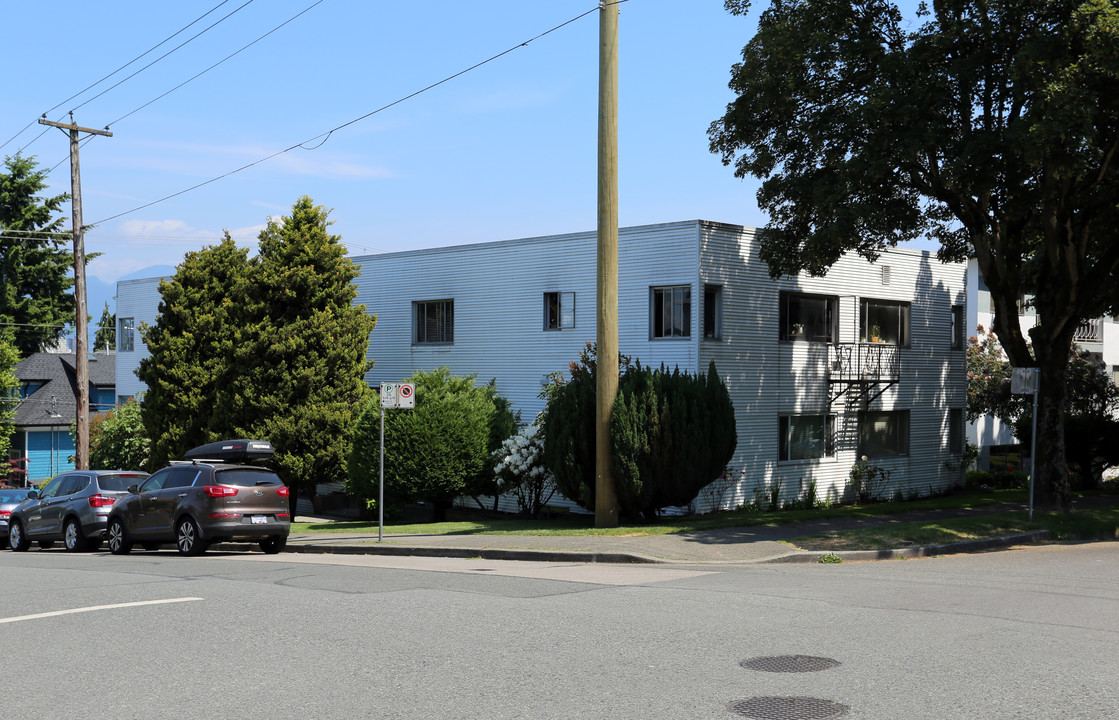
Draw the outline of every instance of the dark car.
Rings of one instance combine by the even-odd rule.
[[[126,488],[148,477],[145,472],[114,470],[76,470],[61,474],[50,480],[39,490],[32,489],[27,495],[27,499],[11,511],[8,530],[10,548],[17,552],[27,550],[33,541],[43,548],[51,547],[55,541],[63,541],[68,551],[96,550],[104,538],[108,513],[116,500],[126,494]]]
[[[11,511],[17,506],[26,500],[31,488],[6,488],[0,488],[0,549],[6,547],[8,542],[9,522]]]
[[[188,452],[186,461],[178,461],[154,473],[141,485],[129,488],[128,493],[115,504],[109,515],[107,529],[108,548],[114,554],[128,554],[136,542],[146,547],[174,542],[182,555],[203,554],[211,544],[236,540],[254,541],[267,553],[278,553],[285,547],[290,530],[289,490],[271,469],[243,463],[272,457],[272,446],[264,441],[234,440],[205,445]]]

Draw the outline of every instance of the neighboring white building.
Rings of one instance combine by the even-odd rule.
[[[619,343],[621,352],[649,365],[704,373],[712,360],[726,382],[736,410],[738,447],[732,462],[738,482],[723,496],[700,495],[698,510],[714,502],[732,508],[780,484],[783,500],[797,499],[814,480],[819,498],[842,496],[851,466],[863,455],[893,473],[888,493],[925,494],[963,481],[959,461],[965,437],[965,264],[940,264],[933,253],[890,249],[874,265],[856,256],[841,257],[826,277],[769,278],[767,265],[758,258],[753,229],[701,220],[622,228],[619,234]],[[358,300],[379,319],[370,341],[368,383],[403,380],[413,372],[447,366],[456,374],[477,374],[480,382],[496,379],[497,387],[529,421],[544,405],[538,396],[548,374],[563,370],[595,336],[596,237],[590,232],[356,257]],[[158,303],[158,280],[119,283],[116,316],[152,323]],[[122,348],[118,353],[118,394],[129,395],[142,390],[131,371],[145,352],[137,335],[131,361]],[[879,342],[871,342],[867,331],[878,325]]]
[[[1077,329],[1074,340],[1082,349],[1092,354],[1103,363],[1115,383],[1119,386],[1119,321],[1114,317],[1094,319],[1081,324]],[[968,442],[977,446],[979,450],[977,465],[983,469],[990,469],[992,452],[998,458],[1019,457],[1021,448],[1011,429],[995,417],[986,416],[968,424]],[[993,318],[993,309],[989,290],[979,272],[977,262],[973,259],[967,264],[968,319],[968,333],[974,335],[980,325],[990,334]],[[1027,333],[1037,322],[1036,312],[1025,296],[1019,304],[1020,321],[1023,332]],[[1020,466],[1022,460],[1018,461],[1012,465]]]

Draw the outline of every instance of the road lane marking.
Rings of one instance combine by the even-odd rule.
[[[48,612],[8,618],[0,618],[0,624],[65,615],[113,609],[195,601],[204,599],[197,597],[186,597],[170,599],[143,601],[96,606]]]

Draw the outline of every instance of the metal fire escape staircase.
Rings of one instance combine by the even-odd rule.
[[[900,382],[900,348],[895,345],[880,343],[836,343],[829,346],[829,397],[832,405],[843,398],[843,427],[837,429],[836,444],[841,447],[856,447],[858,439],[858,413],[864,410],[890,387]]]

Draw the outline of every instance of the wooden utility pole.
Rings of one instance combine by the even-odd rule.
[[[610,419],[618,388],[618,184],[617,175],[618,153],[617,135],[618,59],[618,31],[619,3],[607,0],[600,0],[600,65],[599,90],[597,258],[596,472],[595,501],[595,527],[615,527],[619,524],[616,486],[611,467]]]
[[[68,131],[70,140],[70,153],[72,196],[72,216],[73,234],[76,314],[75,323],[75,365],[77,392],[75,454],[75,469],[89,469],[89,401],[87,300],[80,178],[79,145],[79,132],[111,137],[112,133],[108,129],[100,130],[81,127],[74,124],[72,112],[70,124],[49,121],[43,118],[39,119],[39,123]]]

